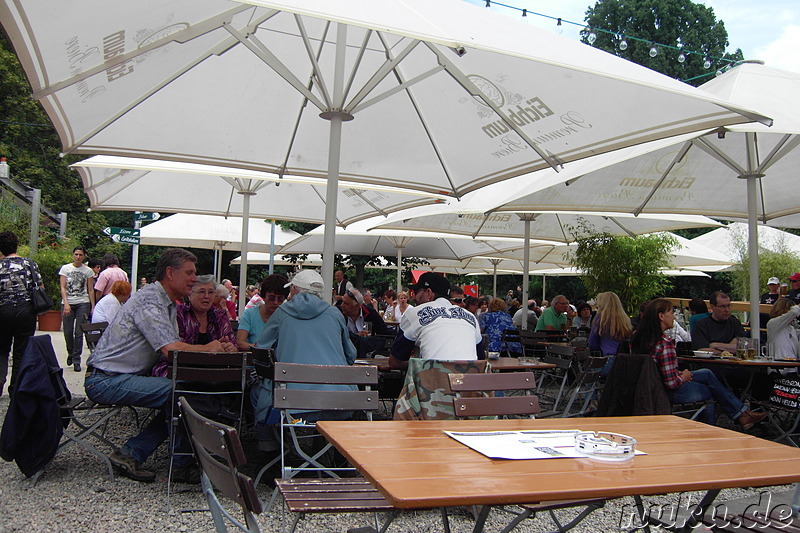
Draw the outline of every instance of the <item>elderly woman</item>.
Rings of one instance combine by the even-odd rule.
[[[241,350],[247,350],[255,346],[261,332],[271,316],[285,300],[289,293],[288,279],[280,274],[273,274],[268,276],[262,281],[259,294],[263,301],[263,305],[245,310],[241,317],[236,335],[237,346]]]
[[[800,341],[792,323],[800,314],[800,306],[794,304],[790,298],[780,298],[774,304],[769,314],[770,320],[766,323],[769,354],[776,358],[791,359],[800,359]]]
[[[131,283],[124,281],[117,281],[112,284],[111,293],[101,298],[96,305],[92,314],[92,323],[108,322],[110,324],[123,304],[130,298],[132,290]]]
[[[481,332],[487,334],[489,342],[488,352],[501,352],[503,348],[502,334],[505,329],[515,329],[511,317],[506,311],[506,305],[505,301],[499,298],[493,298],[489,304],[488,311],[480,316],[479,321]],[[505,349],[509,352],[512,352],[520,355],[524,353],[520,343],[506,343]]]
[[[181,341],[191,344],[206,344],[215,340],[223,342],[235,343],[235,338],[230,325],[230,320],[227,313],[221,309],[213,306],[215,298],[218,294],[213,275],[203,275],[198,277],[189,296],[189,303],[179,304],[177,311],[177,320]]]
[[[236,320],[237,314],[235,302],[228,299],[232,291],[221,284],[215,284],[216,292],[212,303],[213,307],[217,308],[225,312],[229,320]]]

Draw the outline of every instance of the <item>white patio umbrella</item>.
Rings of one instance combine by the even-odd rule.
[[[550,210],[624,211],[632,213],[699,213],[716,218],[748,221],[748,250],[758,250],[758,222],[785,227],[800,227],[800,204],[794,194],[800,158],[800,74],[770,68],[756,62],[745,62],[700,87],[704,90],[743,105],[756,104],[775,120],[771,128],[756,124],[725,127],[700,136],[684,136],[679,143],[662,141],[601,156],[597,161],[586,161],[585,173],[567,169],[565,185],[546,179],[524,191],[501,207],[499,211],[519,212],[529,207]],[[749,253],[751,320],[758,320],[758,253]],[[594,165],[606,165],[598,168],[588,168]]]
[[[692,242],[701,244],[721,253],[728,257],[731,262],[738,262],[740,258],[740,250],[742,246],[746,248],[748,240],[748,228],[746,224],[735,222],[694,238]],[[787,250],[800,255],[800,236],[771,227],[761,225],[758,229],[758,239],[759,247],[772,251],[780,251]]]
[[[80,174],[92,208],[102,210],[144,210],[162,212],[174,212],[204,216],[211,214],[239,217],[239,236],[227,240],[243,243],[239,249],[246,255],[250,242],[259,243],[249,233],[250,225],[242,224],[243,219],[274,219],[316,223],[324,222],[326,215],[326,195],[327,181],[323,178],[293,176],[285,177],[258,171],[171,161],[109,156],[95,156],[72,165]],[[370,217],[443,200],[446,196],[416,191],[407,191],[390,186],[354,184],[343,180],[337,190],[337,223],[343,226]],[[246,285],[247,265],[245,261],[240,271],[240,285]],[[241,292],[239,305],[242,309],[246,300]],[[155,193],[168,188],[175,193]]]
[[[331,287],[338,178],[369,184],[389,184],[457,197],[487,184],[653,139],[763,118],[650,70],[587,46],[457,0],[386,0],[294,1],[162,0],[69,0],[55,3],[44,0],[2,0],[0,19],[15,47],[35,94],[56,126],[66,153],[108,154],[205,163],[291,175],[309,175],[328,178],[324,280]]]
[[[308,254],[307,258],[303,260],[292,261],[284,258],[284,254],[273,254],[262,252],[248,252],[247,257],[247,263],[254,265],[265,265],[271,263],[275,265],[293,265],[311,267],[322,267],[322,258],[321,254]],[[241,255],[231,260],[229,264],[236,265],[241,264]]]
[[[140,231],[140,245],[189,247],[215,250],[215,259],[214,270],[218,280],[222,250],[241,250],[243,246],[242,239],[242,227],[245,221],[240,217],[228,217],[182,213],[177,213],[142,227]],[[247,233],[248,239],[247,248],[264,249],[285,244],[300,235],[296,232],[275,227],[261,219],[249,219]]]
[[[483,190],[472,193],[457,205],[426,206],[407,210],[390,216],[381,222],[379,227],[409,231],[428,231],[446,235],[460,235],[487,239],[512,236],[522,238],[524,243],[534,239],[566,243],[574,240],[569,227],[578,228],[582,222],[587,222],[597,229],[615,235],[635,235],[691,227],[714,226],[720,224],[711,219],[696,215],[643,215],[636,217],[628,213],[546,213],[530,211],[517,213],[503,212],[495,213],[487,212],[495,198],[495,194],[485,194]],[[522,246],[515,258],[523,261],[523,299],[527,299],[528,276],[526,266],[531,265],[531,246]],[[493,193],[502,188],[504,184],[496,184],[486,188]],[[540,258],[544,260],[565,263],[564,259]],[[507,252],[502,257],[511,257]]]
[[[460,236],[438,236],[429,232],[377,229],[369,229],[375,222],[365,221],[346,228],[336,228],[336,252],[342,254],[376,256],[396,256],[397,270],[397,287],[401,287],[402,257],[411,257],[460,260],[468,257],[482,255],[499,255],[505,250],[521,246],[521,239],[510,238],[491,240],[481,240]],[[287,244],[280,249],[279,253],[285,254],[318,252],[322,248],[325,236],[325,228],[321,226]]]

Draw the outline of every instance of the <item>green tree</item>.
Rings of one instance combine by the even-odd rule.
[[[740,60],[744,58],[740,48],[732,53],[725,52],[729,46],[728,35],[723,21],[717,19],[712,8],[686,0],[598,0],[594,6],[587,9],[585,21],[588,27],[593,29],[596,36],[594,46],[677,79],[686,80],[689,84],[698,85],[706,81],[727,62],[717,61],[713,63],[713,58]],[[682,51],[657,46],[658,54],[654,57],[650,56],[651,43],[657,43],[701,54],[684,53],[685,61],[678,61]],[[581,33],[583,42],[589,43],[590,30],[584,29]],[[627,48],[623,51],[619,45],[623,39],[622,35],[627,35]],[[708,69],[704,67],[705,57],[712,58],[713,65]]]
[[[759,263],[759,287],[766,288],[767,280],[771,277],[775,276],[783,280],[793,273],[800,271],[800,256],[791,250],[785,242],[776,242],[770,250],[759,245],[758,259]],[[749,300],[749,290],[750,286],[749,273],[749,258],[746,233],[734,232],[732,236],[738,260],[730,272],[732,284],[732,298],[742,300]]]
[[[611,291],[616,293],[629,313],[633,313],[641,302],[663,294],[669,286],[668,278],[660,274],[660,270],[671,266],[670,253],[677,243],[670,234],[654,234],[645,236],[621,237],[598,231],[582,220],[577,228],[569,228],[575,239],[576,250],[569,254],[569,259],[576,268],[583,273],[581,277],[589,295],[594,295],[600,292]]]

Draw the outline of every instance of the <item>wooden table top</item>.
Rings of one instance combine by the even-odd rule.
[[[549,363],[544,363],[540,361],[536,362],[530,362],[516,358],[506,357],[502,357],[498,359],[490,359],[489,361],[492,371],[540,370],[556,368],[557,365]]]
[[[700,363],[723,364],[741,366],[760,367],[787,368],[800,367],[800,360],[767,360],[763,359],[749,360],[744,360],[736,358],[704,358],[693,356],[679,356],[678,359],[683,362]]]
[[[400,508],[427,508],[485,504],[492,505],[583,498],[603,498],[737,487],[760,487],[800,481],[800,449],[674,416],[616,417],[615,418],[427,421],[320,421],[316,426],[392,504]],[[647,453],[622,463],[609,463],[590,459],[492,460],[444,435],[443,430],[470,431],[572,429],[610,431],[631,436],[638,440],[637,448]]]

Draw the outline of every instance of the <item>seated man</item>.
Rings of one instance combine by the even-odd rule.
[[[281,362],[322,365],[353,365],[357,351],[351,341],[342,313],[332,305],[322,300],[323,280],[318,272],[311,270],[301,270],[285,285],[290,288],[289,299],[276,309],[260,334],[257,344],[257,348],[274,348],[276,360]],[[272,404],[272,385],[265,379],[252,399],[255,403],[257,422],[263,424],[267,410]],[[303,385],[303,389],[322,390],[356,390],[354,385]],[[308,421],[317,421],[322,413],[302,416]]]
[[[131,438],[108,459],[126,476],[137,481],[154,481],[155,473],[142,469],[141,465],[168,436],[168,423],[173,407],[170,403],[172,383],[169,378],[149,376],[159,356],[173,350],[214,351],[236,351],[233,344],[216,340],[204,345],[191,345],[181,341],[178,332],[175,301],[188,296],[197,278],[195,264],[197,260],[193,254],[183,249],[173,248],[165,251],[158,260],[156,271],[156,282],[146,286],[132,296],[103,335],[89,359],[85,382],[87,396],[96,403],[126,405],[160,409],[159,413],[138,435]],[[191,469],[187,466],[194,461],[189,457],[177,457],[175,463],[178,468],[173,479],[180,481],[191,476]],[[186,439],[178,432],[176,449],[188,450]]]
[[[532,331],[536,328],[539,319],[536,311],[538,307],[535,299],[529,299],[528,302],[527,309],[521,307],[513,316],[512,321],[516,329],[523,329],[523,323],[526,324],[525,330]]]
[[[453,305],[448,299],[450,288],[449,281],[441,275],[433,272],[426,272],[420,276],[418,283],[409,287],[414,291],[414,298],[418,305],[407,310],[400,322],[400,330],[396,338],[389,361],[390,367],[394,369],[405,369],[415,345],[419,345],[419,355],[424,359],[453,360],[468,360],[485,359],[483,344],[477,318],[466,309]]]
[[[544,310],[538,320],[535,331],[565,331],[570,325],[571,320],[576,314],[571,308],[568,299],[562,295],[558,295],[552,299],[551,305]]]
[[[731,301],[728,295],[720,291],[711,294],[709,301],[711,308],[711,315],[698,321],[691,332],[692,350],[708,349],[717,353],[726,350],[735,354],[737,347],[737,338],[747,336],[739,320],[731,315]]]
[[[350,334],[350,338],[357,350],[357,357],[361,358],[378,348],[379,339],[371,335],[370,332],[375,335],[393,335],[393,331],[387,326],[377,311],[371,310],[364,304],[362,294],[358,290],[354,289],[342,295],[341,311],[345,318],[347,328]],[[371,329],[367,330],[367,324],[371,324]]]

